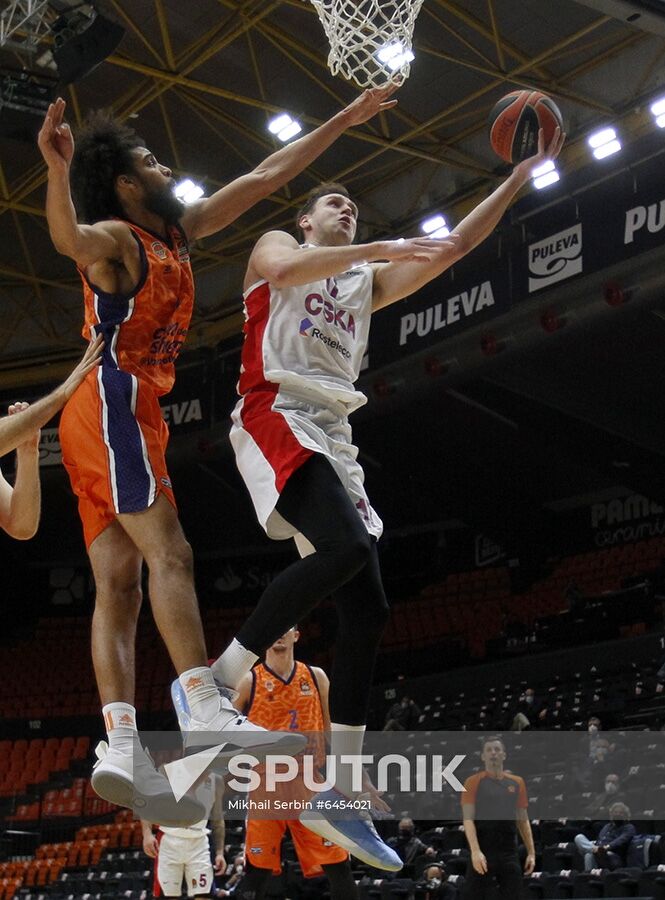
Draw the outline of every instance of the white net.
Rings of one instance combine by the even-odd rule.
[[[382,86],[390,82],[402,82],[408,77],[413,56],[412,49],[412,39],[415,21],[422,6],[423,0],[335,0],[309,0],[316,9],[330,44],[328,65],[333,75],[340,74],[363,88]]]

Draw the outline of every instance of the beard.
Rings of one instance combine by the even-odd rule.
[[[161,189],[147,188],[144,183],[145,192],[144,205],[147,210],[163,218],[167,225],[176,225],[182,216],[185,209],[185,204],[174,195],[171,188],[165,187]]]

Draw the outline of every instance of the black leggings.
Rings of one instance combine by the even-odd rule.
[[[350,860],[339,863],[324,865],[322,867],[329,882],[331,900],[358,900],[358,891],[353,877]],[[272,874],[272,870],[257,868],[247,861],[246,866],[246,873],[241,882],[235,895],[240,900],[263,900],[268,885]]]
[[[274,579],[264,592],[257,606],[236,636],[241,645],[260,656],[293,625],[299,622],[325,597],[332,595],[339,616],[335,658],[331,675],[330,712],[332,722],[348,725],[365,725],[375,658],[389,612],[380,574],[376,542],[368,533],[358,512],[331,465],[321,454],[316,453],[292,475],[283,490],[277,504],[279,514],[306,537],[317,551],[295,562]]]

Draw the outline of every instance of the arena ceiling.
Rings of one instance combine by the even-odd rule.
[[[415,58],[409,80],[398,92],[399,106],[364,126],[353,129],[290,186],[253,209],[223,233],[196,246],[194,256],[199,298],[190,346],[211,345],[239,329],[239,289],[248,252],[257,236],[268,228],[289,227],[299,199],[320,179],[344,181],[361,204],[361,238],[414,233],[424,212],[442,208],[454,223],[477,198],[486,194],[504,172],[487,144],[486,114],[503,92],[528,85],[552,93],[564,112],[569,138],[562,167],[575,167],[585,153],[584,138],[591,126],[626,119],[635,138],[640,137],[640,113],[662,83],[665,37],[633,27],[575,0],[425,0],[415,31]],[[117,51],[87,77],[63,90],[74,128],[91,108],[105,106],[132,124],[161,159],[179,174],[200,181],[208,192],[257,164],[277,146],[265,126],[275,112],[289,111],[311,129],[350,101],[358,93],[352,85],[331,76],[326,67],[327,43],[315,11],[306,0],[129,0],[103,0],[100,9],[127,30]],[[80,349],[81,297],[74,266],[52,249],[44,218],[45,170],[34,142],[9,138],[5,110],[0,111],[0,299],[4,310],[0,327],[0,382],[6,386],[44,379],[44,363],[54,376]],[[0,66],[36,68],[36,62],[6,47],[0,50]],[[50,47],[51,36],[43,34],[35,58]]]

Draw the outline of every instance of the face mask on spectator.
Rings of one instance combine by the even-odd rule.
[[[615,782],[611,781],[605,781],[605,789],[606,793],[612,794],[618,792],[618,786]]]

